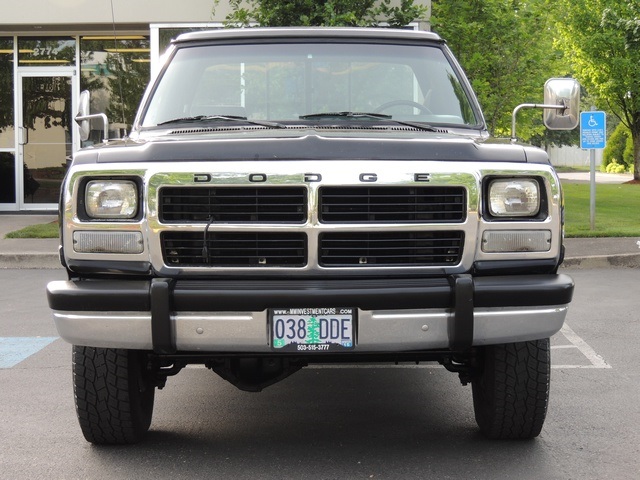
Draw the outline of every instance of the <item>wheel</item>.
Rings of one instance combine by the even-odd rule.
[[[132,350],[86,347],[73,345],[73,379],[76,409],[82,432],[87,441],[96,444],[129,444],[139,442],[147,432],[151,422],[154,400],[155,388],[145,367],[145,356],[143,352]]]
[[[531,439],[540,434],[546,415],[549,396],[550,374],[550,344],[549,339],[490,346],[483,347],[480,355],[480,371],[472,379],[472,388],[475,417],[482,434],[491,439]]]
[[[401,106],[409,106],[418,109],[423,113],[432,114],[431,110],[427,107],[420,103],[408,100],[394,100],[396,101],[391,101],[383,104],[377,107],[374,111],[376,113],[380,113],[390,108]]]

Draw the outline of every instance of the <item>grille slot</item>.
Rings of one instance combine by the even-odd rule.
[[[162,232],[161,238],[164,260],[165,264],[174,267],[213,266],[218,267],[300,267],[306,265],[307,251],[307,242],[305,233],[241,232],[215,232],[209,231],[207,235],[207,248],[204,252],[204,232]]]
[[[463,247],[464,233],[459,231],[437,232],[335,232],[321,234],[319,248],[319,264],[325,267],[348,267],[359,266],[363,267],[388,266],[449,266],[458,264],[461,259]]]
[[[215,186],[197,187],[163,187],[160,191],[159,205],[160,221],[167,223],[233,223],[305,223],[307,216],[307,190],[303,187],[219,187]]]
[[[438,186],[406,186],[340,187],[321,187],[320,192],[320,200],[319,215],[322,222],[327,223],[434,223],[463,222],[466,216],[466,196],[464,187]]]

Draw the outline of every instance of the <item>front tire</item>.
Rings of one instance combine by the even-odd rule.
[[[151,422],[154,401],[155,389],[151,376],[145,367],[145,357],[144,352],[132,350],[86,347],[73,345],[73,377],[76,411],[83,435],[87,441],[96,444],[128,444],[140,442],[148,430]]]
[[[540,434],[546,415],[549,396],[550,374],[550,339],[540,340],[483,347],[480,353],[480,371],[472,378],[472,386],[475,417],[482,433],[489,439],[531,439]]]

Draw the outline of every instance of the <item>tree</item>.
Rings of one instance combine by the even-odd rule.
[[[556,4],[562,15],[558,17],[558,30],[560,34],[560,43],[573,66],[577,78],[588,91],[606,104],[607,108],[629,129],[633,141],[634,179],[640,181],[640,7],[636,3],[625,0],[559,0]]]
[[[432,29],[446,40],[466,72],[483,108],[489,131],[496,135],[505,136],[510,135],[512,110],[520,103],[542,103],[543,85],[548,78],[565,76],[568,72],[560,63],[561,53],[554,47],[551,32],[552,19],[545,0],[530,1],[508,0],[432,0]],[[535,134],[542,135],[545,129],[542,123],[540,110],[524,110],[519,113],[518,136],[528,140]],[[557,141],[568,138],[556,136]]]
[[[316,344],[321,342],[320,337],[320,324],[317,318],[311,317],[307,322],[306,329],[307,327],[307,338],[306,343],[312,344]]]
[[[428,10],[427,6],[415,4],[413,0],[400,0],[399,5],[391,6],[391,0],[230,0],[231,13],[227,17],[225,23],[228,27],[247,26],[255,24],[266,27],[281,26],[376,26],[383,23],[396,27],[402,27],[417,19],[424,18]]]
[[[149,40],[90,40],[82,42],[81,57],[82,65],[93,65],[95,69],[81,75],[81,90],[88,90],[92,92],[92,110],[105,112],[111,121],[129,127],[133,122],[139,103],[149,79],[150,69],[144,50],[149,48]]]
[[[0,134],[9,127],[14,127],[14,121],[13,96],[14,95],[13,74],[13,55],[0,55]],[[13,39],[0,38],[0,49],[7,51],[12,51],[13,47]]]
[[[107,110],[107,114],[109,118],[116,119],[128,126],[132,125],[139,104],[149,80],[150,72],[150,67],[148,62],[136,62],[126,58],[124,54],[114,54],[108,56],[106,64],[108,69],[113,75],[107,79],[109,88],[112,93],[111,101]],[[133,46],[139,48],[137,44]]]

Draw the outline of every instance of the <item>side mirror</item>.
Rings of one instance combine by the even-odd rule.
[[[78,113],[76,117],[76,122],[80,129],[80,136],[82,141],[86,141],[89,137],[90,133],[90,119],[84,117],[90,116],[90,92],[87,90],[83,90],[80,95],[78,104]]]
[[[580,86],[576,80],[569,78],[551,78],[545,83],[544,94],[544,104],[520,104],[513,110],[512,117],[511,142],[514,143],[517,141],[516,132],[516,119],[518,111],[524,108],[531,108],[544,109],[543,120],[546,127],[553,130],[571,130],[577,127],[579,119]]]
[[[579,122],[580,92],[580,87],[578,83],[575,79],[567,78],[551,78],[545,83],[544,90],[544,105],[562,105],[564,108],[560,109],[544,108],[543,120],[546,127],[551,130],[571,130],[577,127]]]
[[[79,111],[75,118],[76,123],[79,125],[82,142],[88,139],[90,132],[90,119],[101,119],[103,123],[103,140],[104,142],[108,141],[109,123],[107,117],[104,113],[94,114],[90,114],[90,92],[86,90],[81,93],[79,99]]]

